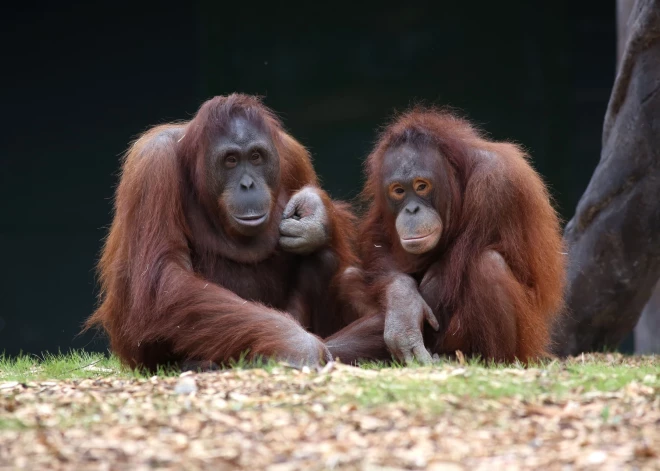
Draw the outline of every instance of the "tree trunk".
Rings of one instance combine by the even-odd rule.
[[[640,354],[660,353],[660,280],[658,280],[650,300],[648,301],[643,310],[634,331],[634,347],[635,353]],[[617,65],[619,65],[622,57],[629,31],[629,17],[635,0],[617,0]]]
[[[647,303],[643,310],[640,318],[635,328],[635,353],[640,354],[649,354],[653,353],[660,354],[660,283],[658,283],[650,299]]]
[[[619,69],[624,52],[626,44],[629,38],[630,28],[630,16],[636,0],[617,0],[616,5],[617,47],[617,70]]]
[[[616,347],[634,327],[660,276],[660,92],[660,0],[637,0],[632,7],[626,27],[628,34],[604,123],[601,159],[584,194],[578,204],[575,216],[568,224],[564,235],[569,251],[567,314],[555,332],[556,354],[567,355]]]

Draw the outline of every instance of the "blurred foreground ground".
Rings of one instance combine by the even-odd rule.
[[[9,380],[16,373],[0,372],[0,469],[238,469],[299,470],[345,469],[368,470],[418,469],[440,470],[579,469],[660,469],[660,357],[626,357],[608,354],[579,357],[534,368],[488,368],[475,364],[446,363],[432,367],[360,369],[333,363],[320,371],[298,371],[282,366],[142,378],[96,363],[75,370],[75,379],[43,381],[37,364],[23,379]]]

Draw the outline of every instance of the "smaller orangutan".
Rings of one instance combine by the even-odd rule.
[[[490,361],[528,361],[545,356],[548,350],[552,323],[561,310],[565,270],[560,224],[543,181],[526,160],[526,154],[515,144],[488,141],[468,122],[447,112],[418,108],[404,114],[386,128],[367,162],[367,180],[363,194],[371,205],[360,231],[361,255],[374,292],[385,313],[384,339],[391,353],[399,360],[429,362],[432,354],[451,355],[458,351]]]

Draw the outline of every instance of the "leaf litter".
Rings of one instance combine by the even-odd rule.
[[[555,470],[598,469],[660,469],[660,360],[656,357],[626,357],[603,353],[535,367],[487,368],[462,361],[425,367],[364,369],[333,363],[317,371],[301,371],[280,366],[268,369],[234,369],[205,373],[183,373],[179,376],[145,378],[108,376],[107,371],[98,372],[98,377],[55,381],[0,381],[0,469],[191,469],[263,469],[274,471],[340,469],[380,471],[402,469],[454,470],[533,469]]]

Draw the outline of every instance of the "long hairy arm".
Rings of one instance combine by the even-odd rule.
[[[183,174],[176,152],[176,142],[183,134],[185,126],[168,125],[157,127],[149,131],[133,144],[125,159],[115,202],[115,217],[99,266],[102,287],[100,307],[88,321],[87,327],[100,323],[109,334],[112,348],[130,366],[142,365],[152,368],[153,351],[165,348],[174,358],[208,360],[223,362],[248,350],[251,355],[274,356],[296,362],[321,360],[327,353],[320,341],[306,332],[288,315],[257,303],[244,300],[229,290],[205,280],[193,272],[188,241],[190,236],[182,208],[181,193]]]

